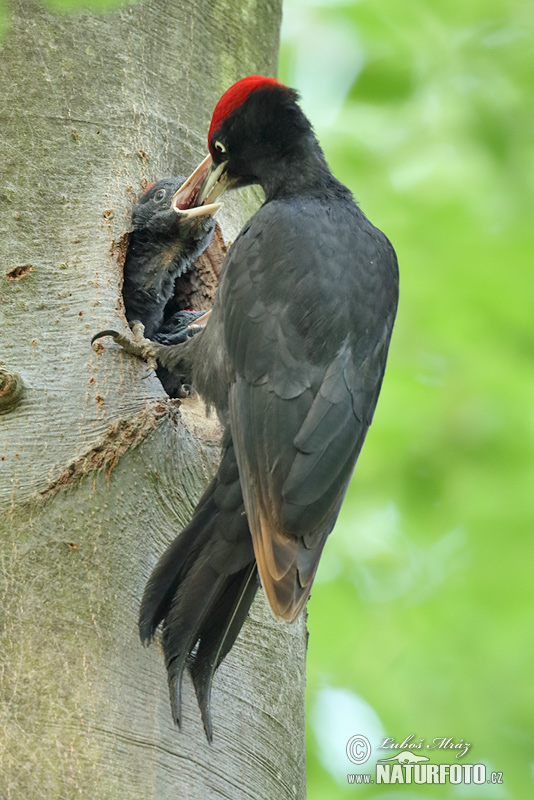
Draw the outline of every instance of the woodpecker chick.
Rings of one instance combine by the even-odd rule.
[[[201,331],[203,326],[203,319],[211,312],[183,310],[174,313],[169,319],[164,322],[161,328],[153,337],[154,341],[164,345],[172,345],[182,343]],[[191,377],[174,371],[170,372],[164,366],[159,366],[156,371],[158,377],[169,397],[174,398],[183,398],[191,394]]]
[[[173,294],[176,279],[183,275],[208,245],[214,231],[215,223],[209,209],[195,209],[195,215],[177,211],[171,204],[173,197],[186,180],[182,177],[164,179],[152,184],[140,198],[133,211],[132,220],[133,229],[124,266],[123,296],[126,314],[129,324],[139,320],[145,327],[145,336],[150,339],[160,330],[164,322],[165,308]]]
[[[153,340],[161,344],[168,345],[180,344],[184,342],[201,331],[210,315],[211,311],[202,311],[182,310],[175,313],[165,321],[158,332],[154,335]]]

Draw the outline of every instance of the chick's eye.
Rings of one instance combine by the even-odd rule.
[[[154,197],[154,201],[157,202],[161,202],[166,196],[166,190],[162,188],[155,193]]]
[[[226,147],[219,141],[215,141],[214,143],[214,147],[218,152],[222,154],[226,152]]]

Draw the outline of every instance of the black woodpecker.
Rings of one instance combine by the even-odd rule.
[[[193,384],[208,405],[214,406],[225,427],[220,468],[197,506],[190,522],[162,555],[147,584],[140,609],[140,636],[148,644],[160,623],[174,719],[180,725],[180,686],[185,665],[190,667],[207,735],[211,740],[210,691],[214,672],[231,648],[246,617],[260,582],[275,618],[293,623],[306,604],[325,542],[333,528],[371,421],[381,388],[398,299],[398,264],[391,242],[365,216],[346,187],[332,175],[309,121],[298,105],[296,92],[267,77],[251,76],[236,83],[218,100],[207,137],[210,154],[173,198],[173,206],[182,213],[214,202],[223,191],[257,183],[264,189],[265,201],[243,228],[225,258],[213,310],[203,331],[184,343],[167,347],[141,340],[129,347],[132,354],[154,357],[171,372],[192,374]]]
[[[208,245],[216,223],[208,210],[203,213],[200,207],[194,216],[177,213],[171,204],[174,195],[184,183],[185,177],[163,179],[150,185],[134,207],[132,218],[133,231],[130,240],[124,266],[123,296],[127,320],[132,324],[138,320],[144,325],[146,338],[152,339],[163,327],[165,308],[173,294],[176,279],[183,275]]]

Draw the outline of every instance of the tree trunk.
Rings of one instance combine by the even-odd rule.
[[[109,800],[157,798],[300,798],[305,796],[303,716],[305,625],[285,626],[272,620],[261,592],[236,645],[216,675],[213,696],[214,744],[206,743],[191,681],[185,679],[183,732],[176,730],[171,721],[165,670],[159,645],[144,650],[137,636],[138,605],[144,584],[160,553],[188,519],[218,460],[216,426],[193,401],[169,402],[155,376],[108,340],[98,355],[90,349],[90,335],[107,326],[127,331],[120,295],[122,234],[127,230],[132,203],[146,181],[188,172],[205,154],[209,117],[219,95],[236,79],[252,72],[274,74],[280,13],[279,1],[150,0],[107,14],[50,15],[32,0],[17,0],[1,58],[0,313],[2,317],[0,395],[0,501],[2,505],[0,615],[0,797],[16,800],[42,798]],[[251,192],[229,197],[221,215],[224,236],[230,240],[253,209]],[[23,381],[23,395],[11,392],[13,372]]]

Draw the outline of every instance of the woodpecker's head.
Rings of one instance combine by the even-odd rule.
[[[297,95],[295,91],[279,83],[276,79],[253,75],[239,81],[228,89],[216,105],[212,118],[208,136],[209,155],[199,166],[173,198],[173,206],[176,211],[213,204],[224,191],[252,184],[260,184],[266,190],[292,166],[303,163],[307,154],[318,154],[323,164],[324,158],[315,138],[311,125],[297,103]]]
[[[140,230],[144,228],[150,228],[168,214],[170,207],[172,198],[177,189],[182,185],[185,179],[180,177],[161,180],[155,183],[150,184],[138,200],[132,215],[132,222],[134,230]]]
[[[160,180],[149,185],[143,194],[138,200],[132,214],[132,226],[135,231],[145,231],[153,235],[185,239],[200,239],[212,233],[215,225],[209,206],[203,206],[193,209],[191,214],[176,214],[171,204],[174,196],[185,181],[185,177],[174,177]]]

